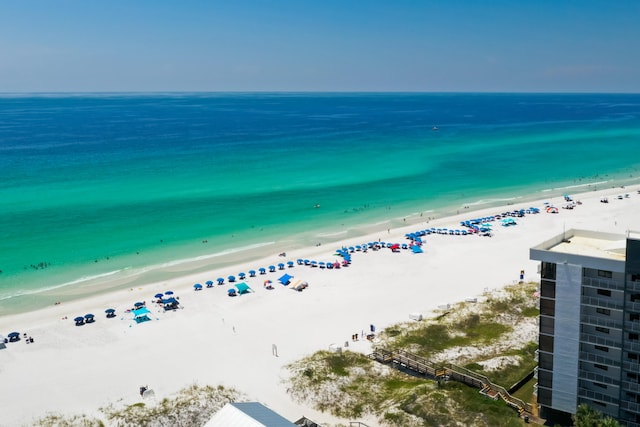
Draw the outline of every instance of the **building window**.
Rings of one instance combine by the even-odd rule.
[[[541,280],[541,297],[548,298],[555,298],[556,289],[556,285],[555,282],[547,280]]]
[[[600,364],[594,364],[594,367],[602,370],[608,371],[608,366]]]
[[[538,367],[541,369],[546,369],[550,371],[553,369],[553,355],[548,353],[542,352],[540,352],[538,356],[539,358]]]
[[[605,352],[609,352],[609,348],[605,346],[595,345],[595,349],[601,351]]]
[[[596,308],[596,312],[599,314],[601,314],[605,315],[610,316],[611,312],[609,309],[601,308]]]
[[[631,294],[631,297],[630,295],[631,302],[637,302],[635,301],[640,300],[640,294]]]
[[[550,335],[554,335],[554,317],[541,316],[539,317],[540,325],[539,329],[540,333]]]
[[[544,335],[540,335],[539,338],[539,350],[542,351],[546,352],[553,353],[554,343],[554,338],[551,336]]]
[[[640,313],[629,313],[629,320],[632,321],[636,321],[640,320]]]
[[[556,265],[557,264],[553,263],[542,262],[541,274],[541,278],[543,279],[547,279],[554,280],[556,279]]]
[[[607,278],[612,278],[612,272],[610,271],[598,270],[598,277]]]
[[[592,403],[593,403],[597,405],[602,407],[606,407],[606,404],[598,401],[593,400]]]
[[[539,370],[538,373],[538,385],[542,387],[547,387],[551,388],[553,383],[553,379],[552,372],[543,370]]]
[[[637,333],[629,333],[628,338],[629,336],[629,340],[638,340],[639,338],[639,334]]]
[[[609,290],[601,289],[597,289],[597,294],[600,295],[610,297],[611,295],[611,291]]]
[[[631,277],[631,281],[637,282],[640,281],[640,274],[632,274]]]
[[[554,315],[555,317],[555,300],[552,299],[542,298],[540,300],[540,315],[549,316],[553,317]]]
[[[552,390],[544,388],[539,388],[538,391],[538,395],[537,400],[540,405],[549,406],[553,405],[552,404]]]
[[[595,330],[602,333],[609,334],[610,331],[609,328],[595,326]]]
[[[639,357],[638,358],[638,354],[634,353],[628,353],[628,356],[627,356],[629,360],[632,360],[637,361]]]
[[[607,385],[595,382],[594,381],[593,385],[604,389],[607,389]]]

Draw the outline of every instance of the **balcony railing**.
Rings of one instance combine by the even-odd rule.
[[[597,288],[617,290],[624,290],[624,282],[616,280],[587,277],[583,277],[582,281],[582,285]]]
[[[616,310],[623,310],[623,301],[617,302],[609,300],[611,299],[603,298],[585,296],[581,296],[581,303],[584,305],[589,305],[594,306],[600,308],[606,308]]]
[[[579,355],[579,359],[585,361],[593,362],[595,363],[602,364],[614,367],[621,367],[621,361],[604,357],[588,352],[580,351]]]
[[[578,373],[579,379],[583,379],[596,382],[608,384],[616,386],[619,386],[619,381],[617,375],[616,378],[606,376],[594,372],[590,372],[581,369]]]
[[[581,315],[581,322],[584,323],[596,326],[600,326],[617,329],[622,329],[622,322],[602,317],[598,316],[586,315]]]
[[[580,341],[585,342],[606,346],[613,348],[618,348],[618,349],[622,348],[622,341],[615,341],[598,336],[590,334],[584,333],[580,333]]]

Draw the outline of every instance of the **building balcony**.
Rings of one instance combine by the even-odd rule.
[[[626,286],[626,290],[629,291],[636,291],[640,292],[640,281],[635,281],[637,282],[632,281],[628,281]]]
[[[609,403],[614,405],[618,405],[618,400],[617,396],[615,397],[606,395],[602,393],[584,389],[578,389],[578,396],[589,399]]]
[[[640,332],[640,322],[638,321],[625,321],[624,328],[627,331],[633,331]]]
[[[640,341],[634,341],[626,340],[624,343],[624,350],[635,352],[640,352]]]
[[[582,369],[578,371],[578,378],[581,379],[596,382],[603,383],[616,386],[619,386],[619,380],[618,376],[612,377],[607,376],[593,372],[590,372]]]
[[[603,357],[589,352],[581,351],[579,353],[579,359],[583,361],[587,361],[591,362],[605,365],[613,367],[621,367],[621,361]]]
[[[629,372],[636,373],[640,372],[640,363],[635,362],[625,361],[622,365],[623,370]]]
[[[640,302],[635,302],[627,301],[625,306],[625,310],[628,312],[630,311],[635,312],[639,312],[640,314]]]
[[[634,402],[622,400],[620,402],[620,408],[621,408],[628,411],[636,413],[640,413],[640,404]]]
[[[597,278],[587,277],[583,277],[582,281],[582,285],[591,287],[595,288],[615,290],[624,290],[625,286],[624,281],[615,280],[609,279]]]
[[[622,329],[622,322],[613,320],[607,316],[603,316],[581,315],[581,323],[584,323],[596,326],[609,327],[607,328]]]
[[[601,298],[597,297],[581,296],[581,303],[584,305],[588,305],[600,308],[605,308],[615,310],[623,310],[624,306],[622,301],[612,301],[611,298],[605,297]]]
[[[622,381],[622,387],[621,387],[624,391],[628,391],[638,393],[640,393],[640,384],[636,382]]]
[[[585,333],[580,333],[580,342],[586,342],[610,347],[611,348],[622,349],[622,342],[604,338],[603,337]]]

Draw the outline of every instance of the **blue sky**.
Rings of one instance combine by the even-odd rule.
[[[640,92],[640,0],[549,0],[439,1],[367,0],[177,1],[149,0],[3,0],[0,4],[0,92],[115,91],[464,91],[535,92]]]

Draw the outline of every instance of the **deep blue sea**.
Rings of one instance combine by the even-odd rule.
[[[481,207],[553,191],[564,192],[637,182],[640,163],[640,95],[606,94],[247,94],[64,94],[0,95],[0,310],[7,312],[48,304],[61,292],[89,293],[98,278],[120,279],[121,286],[128,286],[127,277],[136,277],[137,283],[160,278],[164,267],[195,259],[215,267],[233,253],[236,261],[354,235],[376,227],[385,228],[421,211],[440,216],[466,205]]]

